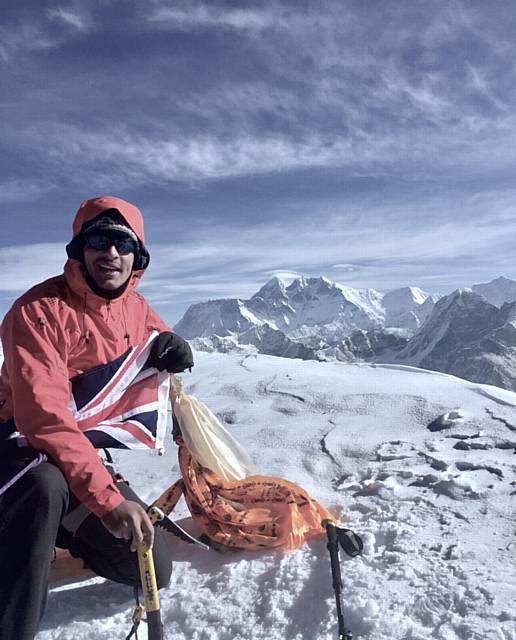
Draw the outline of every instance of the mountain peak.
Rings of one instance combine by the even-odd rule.
[[[478,294],[483,296],[487,301],[496,306],[501,307],[504,303],[516,301],[516,281],[502,276],[501,276],[490,282],[473,285],[472,289]]]
[[[300,290],[312,287],[315,285],[324,283],[331,286],[332,282],[326,278],[320,277],[319,278],[307,276],[301,276],[293,280],[287,288],[289,291]]]
[[[284,297],[285,293],[286,285],[284,281],[280,278],[278,276],[274,276],[260,288],[260,290],[252,296],[252,298],[265,297],[271,297],[279,295]]]
[[[384,295],[382,303],[385,308],[388,308],[393,305],[397,306],[402,305],[422,305],[429,296],[418,287],[408,286],[390,291]]]
[[[442,298],[436,303],[435,307],[438,312],[442,312],[446,309],[450,309],[454,311],[460,308],[469,307],[467,308],[478,307],[478,306],[483,307],[487,305],[492,306],[485,298],[474,291],[470,288],[459,288]]]
[[[424,322],[431,312],[435,301],[435,297],[423,291],[418,287],[412,286],[408,286],[390,291],[383,296],[381,304],[385,310],[386,316],[386,325],[392,327],[401,327],[412,330],[417,330]]]

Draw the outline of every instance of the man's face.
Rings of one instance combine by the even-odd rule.
[[[112,244],[103,250],[98,250],[85,246],[84,251],[84,264],[89,274],[93,279],[99,288],[107,290],[115,290],[122,286],[128,279],[131,274],[134,261],[134,253],[129,253],[124,255],[120,255],[115,246]]]

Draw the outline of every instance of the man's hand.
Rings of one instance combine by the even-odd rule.
[[[113,536],[124,539],[131,542],[131,550],[135,552],[139,544],[143,541],[150,549],[154,541],[154,528],[146,512],[137,502],[126,500],[100,520],[103,524]]]
[[[194,366],[192,351],[189,344],[182,338],[178,335],[170,332],[161,332],[153,342],[147,363],[161,371],[166,370],[171,373],[180,373]]]

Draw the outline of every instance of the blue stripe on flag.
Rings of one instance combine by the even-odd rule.
[[[109,382],[114,376],[127,357],[131,350],[129,350],[110,363],[96,367],[82,374],[80,374],[71,379],[72,393],[76,406],[79,411],[93,399]]]
[[[113,448],[126,449],[130,448],[108,434],[102,431],[97,431],[93,429],[84,433],[84,434],[94,447],[98,449]]]

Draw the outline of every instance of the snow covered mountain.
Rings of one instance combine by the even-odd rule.
[[[514,536],[516,393],[404,366],[311,362],[266,356],[196,352],[193,373],[182,376],[186,391],[195,395],[214,411],[253,458],[261,473],[284,477],[303,486],[345,525],[361,534],[365,542],[364,555],[353,559],[342,557],[344,616],[355,640],[441,640],[514,640],[516,576],[514,561]],[[337,636],[335,603],[325,537],[320,537],[295,552],[205,552],[170,538],[174,564],[171,584],[160,592],[164,637],[179,640],[333,640]],[[52,589],[37,640],[108,640],[127,637],[134,605],[132,588],[96,578]],[[144,499],[150,501],[178,478],[177,450],[170,441],[163,457],[144,451],[115,451],[116,466]],[[185,503],[181,501],[172,515],[182,526],[197,534]],[[146,639],[145,623],[138,633]]]
[[[504,303],[516,301],[516,281],[504,277],[500,277],[490,282],[474,285],[472,286],[472,290],[476,293],[483,296],[487,301],[496,306],[501,307]]]
[[[382,294],[372,289],[358,290],[332,282],[325,278],[299,278],[288,285],[274,277],[249,300],[216,300],[193,305],[177,325],[175,330],[193,341],[197,349],[224,352],[253,350],[264,354],[303,359],[384,362],[399,362],[450,373],[476,381],[516,390],[516,352],[514,306],[507,303],[516,291],[516,282],[503,277],[486,284],[474,285],[473,290],[461,290],[444,297],[428,294],[416,287],[406,287]]]
[[[359,290],[337,284],[325,278],[303,278],[295,279],[289,286],[278,278],[273,278],[248,300],[233,299],[208,301],[191,306],[176,326],[176,331],[186,338],[204,337],[213,335],[226,336],[266,324],[273,329],[278,330],[294,339],[316,336],[329,342],[340,339],[358,329],[368,330],[383,325],[385,313],[381,306],[382,295],[372,289]]]
[[[309,278],[301,277],[287,286],[280,278],[273,278],[248,300],[235,299],[215,300],[192,305],[174,329],[188,339],[196,339],[195,344],[200,349],[229,351],[243,344],[252,345],[261,353],[281,356],[322,359],[333,357],[343,360],[354,360],[362,347],[348,342],[349,337],[356,333],[358,342],[362,344],[361,336],[370,334],[376,338],[385,326],[389,326],[389,335],[395,335],[397,328],[405,330],[408,337],[425,321],[438,297],[427,294],[414,286],[390,292],[384,296],[373,289],[356,289],[333,282],[325,278]]]
[[[500,308],[490,303],[482,296],[469,289],[456,291],[437,302],[431,314],[424,325],[395,357],[395,361],[437,371],[445,372],[477,382],[482,382],[516,390],[516,303],[507,303]]]
[[[404,328],[416,331],[420,327],[431,313],[435,303],[440,297],[436,295],[430,295],[415,287],[405,287],[386,293],[382,299],[382,305],[385,311],[385,326],[390,327]]]
[[[175,331],[182,336],[187,339],[217,335],[223,337],[243,332],[253,327],[263,325],[264,321],[253,315],[246,305],[246,301],[235,299],[217,299],[191,305],[179,322],[175,326]]]
[[[304,337],[316,335],[330,342],[357,329],[371,329],[382,324],[384,315],[380,304],[382,295],[372,289],[355,289],[338,284],[323,277],[317,278],[302,278],[295,279],[288,287],[276,277],[268,283],[249,300],[249,307],[272,326],[281,330],[292,337]]]

